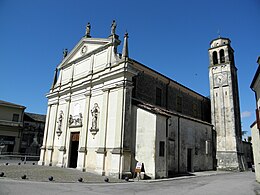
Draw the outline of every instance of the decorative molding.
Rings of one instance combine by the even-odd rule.
[[[66,103],[67,102],[71,101],[71,96],[67,96],[65,99]]]
[[[53,146],[47,146],[46,149],[49,150],[53,150]]]
[[[91,95],[91,91],[89,90],[88,90],[84,92],[85,97],[86,96],[90,96]]]
[[[111,152],[113,154],[122,154],[121,148],[113,148]]]
[[[113,88],[114,87],[103,87],[102,90],[104,92],[108,92],[109,90]]]
[[[41,146],[40,149],[42,150],[46,150],[46,147],[45,146]]]
[[[48,102],[48,106],[58,105],[59,103],[58,99],[57,101],[53,102]]]
[[[87,153],[87,148],[85,147],[80,147],[78,151],[78,152],[83,153]]]
[[[65,152],[66,151],[66,147],[64,146],[62,146],[57,150]]]
[[[97,153],[102,154],[106,154],[106,148],[101,147],[97,149],[96,152]]]

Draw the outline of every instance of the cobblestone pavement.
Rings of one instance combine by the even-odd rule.
[[[50,166],[46,166],[32,165],[32,163],[30,163],[25,164],[17,165],[11,164],[7,165],[3,164],[0,164],[0,173],[4,171],[4,177],[1,178],[3,179],[5,178],[19,180],[23,180],[21,177],[26,174],[26,181],[32,181],[49,182],[49,177],[53,176],[53,182],[67,183],[67,182],[71,183],[72,182],[78,182],[78,179],[81,178],[83,179],[83,183],[98,183],[105,182],[104,180],[106,177],[87,172],[83,172],[79,170],[67,168],[54,167]],[[125,182],[124,180],[108,177],[109,178],[109,183],[120,182]]]

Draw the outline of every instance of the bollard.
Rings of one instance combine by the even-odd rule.
[[[51,176],[47,179],[49,179],[49,181],[53,181],[53,176]]]
[[[79,178],[78,180],[79,182],[83,182],[83,178]]]

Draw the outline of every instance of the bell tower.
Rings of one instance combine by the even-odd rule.
[[[231,41],[227,38],[223,38],[219,37],[219,38],[212,40],[210,44],[210,48],[208,49],[210,62],[209,69],[210,92],[211,106],[211,113],[212,123],[215,128],[217,136],[217,147],[216,151],[217,165],[218,169],[223,170],[244,170],[243,156],[242,149],[242,139],[241,124],[240,113],[239,98],[237,76],[237,68],[235,67],[234,56],[234,51],[230,45]]]

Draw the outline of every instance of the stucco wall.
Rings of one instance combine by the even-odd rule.
[[[260,145],[260,133],[259,129],[258,129],[256,124],[252,126],[251,125],[252,142],[252,143],[254,158],[255,171],[256,179],[259,183],[260,181],[260,149],[259,151]]]
[[[150,177],[155,178],[155,172],[156,140],[156,126],[157,128],[156,119],[156,115],[140,108],[134,106],[133,111],[134,112],[136,112],[136,122],[137,123],[132,126],[136,129],[136,134],[135,141],[136,139],[135,148],[135,160],[138,162],[142,162],[144,165],[144,169],[146,174]]]
[[[179,173],[183,173],[197,171],[213,170],[213,164],[215,143],[212,126],[207,123],[178,115],[172,115],[167,117],[157,113],[152,112],[136,106],[133,106],[133,129],[136,133],[135,140],[136,140],[135,149],[135,160],[144,163],[145,173],[152,178],[160,178],[173,176]],[[159,155],[160,147],[160,142],[164,142],[165,146],[165,151],[163,156]],[[191,152],[190,160],[191,170],[188,170],[188,148]]]

